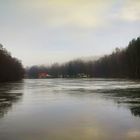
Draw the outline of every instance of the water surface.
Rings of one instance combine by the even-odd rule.
[[[140,81],[130,81],[118,79],[47,79],[29,80],[27,79],[23,81],[16,83],[10,83],[0,84],[0,140],[140,140]]]

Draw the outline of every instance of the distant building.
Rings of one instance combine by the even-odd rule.
[[[48,73],[46,72],[41,72],[43,73],[39,73],[38,78],[45,78],[49,77]]]
[[[80,78],[88,78],[88,76],[87,75],[83,73],[79,73],[78,76]]]

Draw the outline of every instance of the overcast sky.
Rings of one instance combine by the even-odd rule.
[[[0,43],[2,43],[6,49],[10,51],[12,55],[19,58],[23,62],[24,66],[39,64],[50,64],[54,62],[64,62],[76,58],[84,56],[100,56],[111,52],[117,47],[126,47],[128,43],[132,38],[137,38],[140,34],[140,0],[0,0]]]

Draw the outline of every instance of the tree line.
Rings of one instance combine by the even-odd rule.
[[[33,66],[29,68],[26,69],[27,77],[32,78],[38,78],[39,73],[48,73],[51,77],[58,78],[60,77],[65,78],[69,78],[86,77],[93,78],[91,77],[110,78],[129,78],[140,79],[140,37],[136,38],[129,42],[128,46],[124,49],[115,48],[117,49],[109,55],[106,55],[102,57],[95,61],[94,60],[88,61],[83,61],[79,59],[67,62],[68,63],[60,64],[56,63],[51,66]]]
[[[0,82],[5,82],[14,81],[21,80],[24,76],[24,70],[22,65],[20,61],[16,58],[12,57],[10,53],[0,44]]]

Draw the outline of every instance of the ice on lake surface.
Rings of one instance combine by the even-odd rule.
[[[16,83],[10,83],[0,84],[0,140],[140,140],[140,81],[132,81],[120,79],[25,79],[24,81]]]

